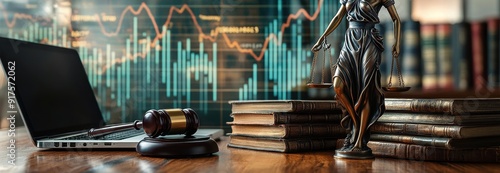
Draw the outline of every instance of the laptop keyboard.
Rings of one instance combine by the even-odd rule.
[[[104,135],[95,137],[92,137],[92,138],[85,134],[74,136],[69,137],[65,138],[61,138],[61,140],[119,140],[144,134],[143,130],[139,130],[131,129],[133,130],[128,130]]]

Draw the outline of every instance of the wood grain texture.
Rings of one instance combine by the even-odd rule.
[[[5,131],[0,131],[0,153],[0,172],[204,172],[319,172],[479,172],[497,172],[500,168],[500,164],[478,163],[462,163],[430,162],[384,158],[377,158],[370,160],[333,159],[334,150],[327,151],[287,154],[232,148],[226,147],[228,138],[224,136],[218,144],[220,148],[219,152],[210,157],[173,159],[145,157],[138,154],[132,150],[103,151],[93,150],[89,151],[75,150],[43,150],[35,148],[29,141],[25,132],[16,132],[16,166],[7,165],[7,153],[8,137]]]

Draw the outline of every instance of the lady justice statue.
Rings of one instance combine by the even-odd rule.
[[[379,66],[381,59],[381,55],[384,50],[381,36],[378,31],[374,27],[379,21],[378,14],[382,6],[387,9],[393,21],[394,25],[395,44],[393,45],[392,52],[393,56],[397,58],[400,51],[400,20],[394,5],[394,0],[340,0],[342,5],[337,13],[331,21],[326,30],[312,48],[313,53],[319,51],[322,47],[326,37],[335,30],[340,23],[343,17],[346,16],[349,23],[349,27],[346,32],[344,45],[343,45],[332,80],[336,98],[343,107],[344,116],[346,115],[342,121],[342,125],[348,128],[350,132],[345,139],[344,146],[335,153],[335,158],[344,158],[365,159],[374,158],[371,150],[367,145],[370,135],[369,130],[373,123],[385,112],[384,97],[380,84],[380,75]]]

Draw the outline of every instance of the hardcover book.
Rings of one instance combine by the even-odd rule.
[[[233,124],[237,124],[260,125],[272,125],[281,124],[314,123],[339,123],[342,118],[341,113],[303,113],[281,112],[273,112],[271,113],[232,113],[231,116],[233,119]]]
[[[500,114],[487,114],[465,115],[448,115],[441,113],[442,114],[436,113],[418,113],[396,112],[385,112],[376,122],[393,123],[400,123],[423,124],[427,124],[450,125],[487,125],[496,124],[500,123]]]
[[[398,134],[405,135],[415,135],[424,136],[441,137],[458,139],[471,138],[483,137],[494,136],[500,136],[500,125],[496,124],[492,125],[478,126],[469,126],[447,125],[421,124],[399,123],[388,123],[376,122],[371,128],[372,133]]]
[[[452,57],[451,32],[451,24],[438,24],[436,27],[436,44],[437,62],[438,70],[437,74],[438,80],[438,85],[440,89],[453,89],[452,63]]]
[[[460,148],[464,149],[468,148],[470,149],[484,147],[500,146],[500,136],[485,137],[479,138],[458,139],[438,137],[424,136],[399,135],[397,134],[377,134],[375,133],[370,135],[370,140],[375,141],[383,141],[400,143],[413,144],[427,146],[432,146],[449,149],[456,149]]]
[[[403,70],[402,74],[405,81],[405,85],[411,87],[422,88],[422,83],[421,76],[422,78],[421,65],[421,60],[420,36],[420,23],[412,20],[403,22],[403,32],[402,39],[403,43],[402,46],[403,52],[400,52],[402,64],[402,70]],[[392,24],[392,20],[390,23]],[[387,49],[385,50],[391,50]],[[388,51],[386,52],[392,52]]]
[[[439,67],[437,64],[436,37],[436,26],[431,24],[422,24],[420,29],[421,36],[420,41],[421,39],[421,49],[423,73],[422,76],[422,90],[434,90],[438,88],[438,73]]]
[[[386,110],[391,111],[407,112],[430,113],[440,113],[452,115],[484,114],[491,113],[500,113],[500,98],[467,98],[433,99],[406,99],[386,98],[385,101]]]
[[[491,87],[496,87],[500,86],[499,76],[500,74],[500,56],[499,52],[500,42],[500,19],[494,18],[487,20],[487,55],[487,61],[488,67],[487,65],[488,71],[487,75],[488,77],[488,86]]]
[[[245,113],[282,112],[310,112],[308,113],[317,112],[327,112],[340,111],[341,107],[337,101],[333,100],[247,100],[243,101],[229,101],[232,107],[232,113]]]
[[[377,141],[369,141],[367,146],[371,148],[374,155],[382,157],[388,157],[401,159],[405,159],[427,161],[459,162],[500,162],[500,147],[474,148],[476,149],[446,149],[437,147],[409,144],[389,142]],[[338,140],[338,142],[342,142],[344,140]]]
[[[347,133],[345,128],[344,128],[339,124],[283,124],[271,126],[263,125],[236,125],[232,122],[228,122],[231,126],[232,131],[231,135],[236,135],[254,137],[280,138],[299,138],[322,137],[345,137]]]
[[[267,138],[259,138],[242,136],[238,136],[232,135],[229,140],[228,147],[240,148],[256,150],[265,151],[282,152],[286,153],[293,152],[300,152],[318,150],[332,150],[336,148],[337,138],[315,138],[293,139],[289,139]]]
[[[381,82],[384,83],[388,83],[390,76],[391,70],[393,70],[391,67],[391,62],[393,57],[392,55],[392,51],[384,51],[382,55],[380,67],[381,77]],[[388,22],[385,22],[381,23],[382,30],[381,32],[384,36],[384,49],[387,50],[391,50],[395,42],[394,33],[394,25],[392,21]],[[404,47],[405,39],[402,39],[400,45],[401,49],[400,51],[400,55],[404,55],[405,51]],[[404,62],[404,58],[400,59]],[[403,37],[405,36],[403,31]],[[405,23],[403,22],[403,27]]]
[[[464,90],[469,88],[472,83],[472,79],[470,79],[471,75],[470,75],[472,67],[471,50],[471,39],[470,28],[469,23],[465,22],[461,22],[452,24],[452,33],[451,42],[452,52],[451,50],[452,58],[452,67],[453,65],[452,72],[453,76],[454,88],[458,90]]]
[[[487,30],[486,23],[482,22],[471,22],[471,31],[472,53],[472,77],[474,84],[474,89],[478,90],[486,87],[487,83],[486,78],[487,80],[487,68],[488,66],[486,62],[487,45],[486,36]]]

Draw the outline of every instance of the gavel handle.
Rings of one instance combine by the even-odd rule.
[[[88,136],[90,137],[94,137],[104,135],[111,133],[117,132],[130,129],[133,128],[137,130],[140,130],[142,127],[142,122],[137,120],[136,119],[133,123],[120,125],[106,127],[100,128],[94,129],[96,128],[91,128],[88,132]]]

